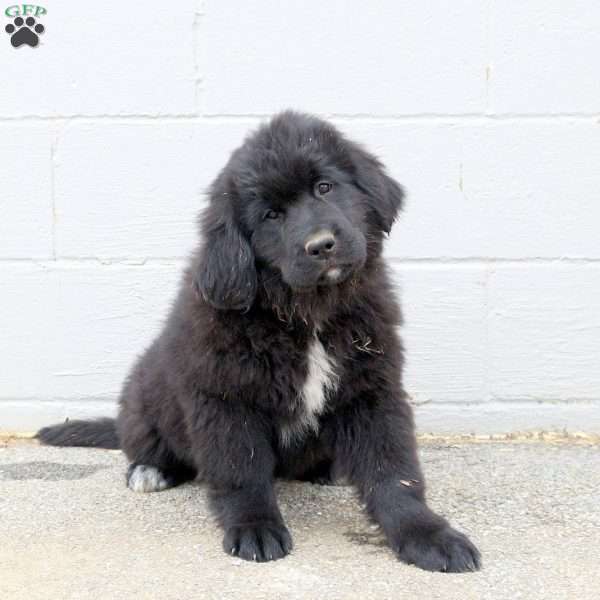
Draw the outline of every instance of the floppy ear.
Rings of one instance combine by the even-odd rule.
[[[356,186],[368,197],[368,203],[373,215],[375,224],[378,228],[386,233],[390,233],[393,224],[403,204],[404,192],[401,186],[393,179],[386,174],[383,165],[372,155],[361,148],[355,145],[352,151],[352,158],[355,169],[354,177]]]
[[[227,194],[213,193],[209,206],[202,215],[201,228],[203,239],[203,245],[196,274],[196,284],[200,293],[210,304],[219,309],[243,310],[250,308],[256,295],[257,287],[257,278],[254,253],[248,241],[236,222],[231,199]]]

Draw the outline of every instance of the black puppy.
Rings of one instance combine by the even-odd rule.
[[[209,485],[212,508],[225,532],[224,551],[250,560],[265,561],[281,558],[291,551],[292,541],[278,507],[273,485],[276,476],[317,481],[344,476],[355,486],[371,517],[379,524],[400,559],[428,570],[460,572],[478,569],[481,560],[474,544],[426,506],[423,477],[418,463],[412,415],[401,384],[402,348],[396,330],[401,318],[381,253],[383,242],[402,204],[402,190],[374,157],[339,133],[332,125],[310,116],[286,111],[248,137],[213,183],[210,201],[201,221],[202,245],[189,266],[164,330],[133,368],[121,395],[119,417],[115,421],[72,422],[40,430],[39,438],[47,444],[121,447],[131,462],[127,476],[128,487],[143,492],[162,490],[197,476]]]

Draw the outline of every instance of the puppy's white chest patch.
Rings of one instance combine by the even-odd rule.
[[[316,416],[321,413],[324,407],[327,393],[336,389],[337,385],[337,376],[335,372],[335,363],[332,357],[329,356],[320,340],[315,336],[309,345],[307,358],[308,366],[308,370],[307,377],[301,392],[301,396],[303,401],[305,410],[307,414]]]
[[[296,422],[283,428],[281,433],[284,444],[288,444],[293,437],[301,436],[310,429],[318,432],[318,417],[324,410],[328,394],[337,390],[338,380],[335,361],[326,351],[323,345],[316,335],[309,343],[307,354],[307,372],[306,379],[300,391],[301,412]]]

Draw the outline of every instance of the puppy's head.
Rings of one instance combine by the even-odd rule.
[[[204,213],[202,224],[204,243],[197,275],[198,287],[205,298],[219,309],[242,309],[250,307],[257,291],[259,279],[257,271],[268,271],[294,291],[309,292],[321,287],[338,285],[363,268],[369,257],[380,253],[383,234],[388,233],[401,207],[403,195],[401,187],[386,174],[378,160],[359,146],[347,140],[330,124],[308,115],[286,112],[276,117],[248,138],[232,157],[213,185],[209,206]]]

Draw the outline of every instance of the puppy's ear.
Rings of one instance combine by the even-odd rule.
[[[389,233],[395,220],[403,206],[404,192],[400,184],[386,174],[383,165],[372,155],[357,145],[353,145],[351,153],[354,170],[355,185],[366,195],[374,220],[375,226],[385,233]]]
[[[218,309],[244,310],[250,308],[256,295],[257,287],[257,277],[254,254],[248,241],[239,227],[235,217],[231,197],[227,194],[214,192],[210,200],[210,204],[202,215],[201,228],[203,243],[196,272],[196,287],[205,300]]]

